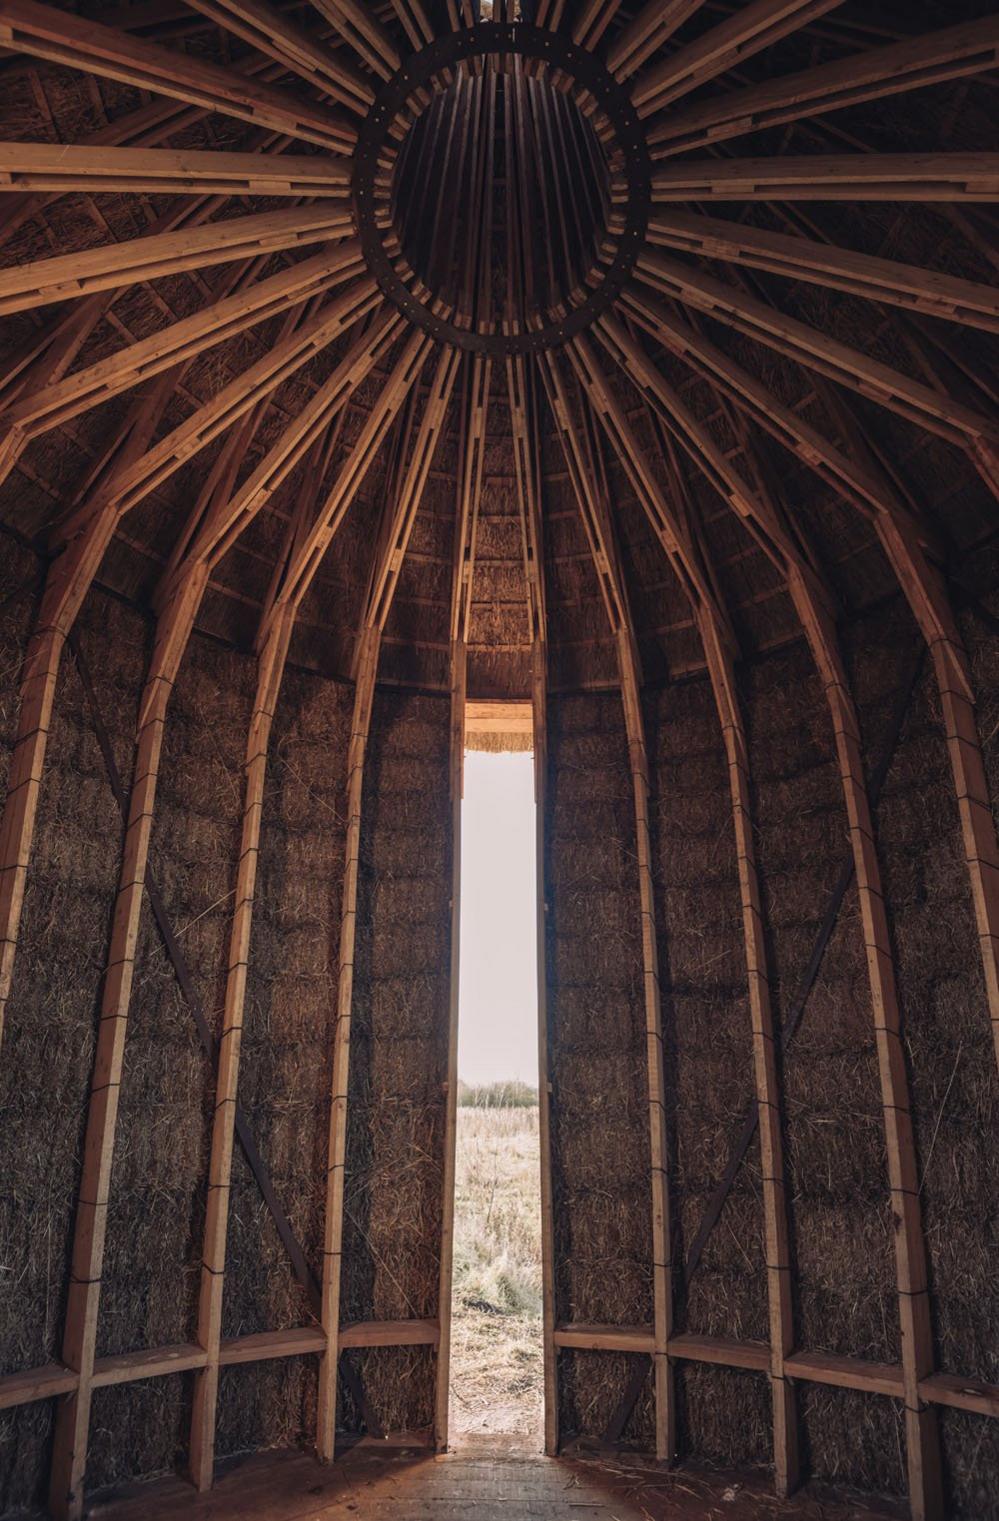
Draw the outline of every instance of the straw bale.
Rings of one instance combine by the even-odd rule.
[[[905,1441],[901,1403],[883,1397],[873,1398],[855,1391],[802,1382],[797,1386],[804,1459],[817,1479],[840,1484],[849,1484],[873,1493],[898,1494],[905,1492]]]
[[[342,1317],[353,1320],[436,1317],[438,1310],[450,936],[450,878],[451,824],[448,780],[450,701],[378,690],[376,694],[365,769],[348,1117]],[[433,1358],[426,1348],[363,1353],[358,1361],[367,1396],[385,1429],[416,1431],[431,1423],[433,1402]],[[338,1416],[347,1430],[357,1430],[359,1414],[345,1395]]]
[[[579,1435],[602,1437],[614,1416],[639,1360],[633,1355],[601,1352],[565,1351],[559,1354],[560,1427],[566,1438]],[[634,1412],[622,1438],[647,1451],[654,1442],[654,1412],[651,1374],[645,1384]]]
[[[683,1436],[683,1451],[691,1460],[711,1466],[768,1464],[772,1451],[772,1420],[770,1395],[765,1375],[708,1365],[679,1364],[676,1375],[678,1426]]]

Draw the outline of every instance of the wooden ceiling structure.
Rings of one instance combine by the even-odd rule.
[[[156,635],[144,693],[89,1111],[61,1361],[0,1378],[2,1407],[62,1395],[53,1464],[52,1514],[81,1515],[94,1389],[197,1369],[190,1469],[201,1487],[211,1483],[219,1368],[260,1357],[321,1353],[317,1449],[334,1454],[338,1351],[368,1338],[439,1344],[437,1440],[447,1441],[446,1325],[342,1327],[339,1306],[353,955],[365,745],[397,588],[426,562],[410,553],[418,516],[443,451],[454,453],[443,683],[452,692],[452,800],[459,805],[465,698],[533,699],[540,791],[554,624],[546,580],[546,450],[571,488],[591,563],[624,707],[633,780],[642,912],[657,1314],[652,1329],[556,1325],[550,1242],[545,1256],[546,1440],[557,1451],[556,1348],[648,1352],[655,1365],[657,1453],[674,1452],[673,1364],[681,1358],[763,1370],[771,1376],[776,1487],[790,1493],[800,1474],[792,1379],[901,1398],[913,1521],[944,1521],[936,1412],[943,1405],[999,1417],[999,1389],[937,1367],[893,958],[858,723],[836,631],[838,600],[807,522],[789,507],[781,470],[797,468],[881,549],[925,639],[942,707],[988,1001],[999,1056],[999,862],[967,659],[941,562],[940,526],[913,495],[873,414],[960,455],[994,504],[999,491],[999,427],[981,345],[999,329],[995,284],[958,270],[997,268],[989,206],[999,201],[999,153],[949,142],[948,123],[890,140],[899,97],[956,87],[952,129],[968,88],[994,86],[999,20],[969,5],[952,25],[924,24],[921,7],[860,7],[829,0],[649,0],[642,6],[614,0],[396,0],[375,7],[355,0],[147,0],[111,8],[0,0],[0,77],[27,79],[51,134],[42,142],[8,124],[0,149],[0,251],[46,223],[63,199],[101,235],[70,248],[49,230],[47,253],[0,267],[0,314],[14,335],[0,371],[0,477],[31,467],[46,435],[70,436],[111,402],[116,425],[44,527],[49,569],[26,663],[0,846],[0,1028],[11,986],[50,720],[63,654],[87,592],[131,543],[154,564]],[[703,490],[718,517],[734,516],[766,589],[786,594],[795,625],[774,638],[805,637],[828,699],[863,922],[893,1207],[901,1362],[889,1366],[810,1352],[795,1345],[776,1048],[757,875],[746,736],[734,672],[746,631],[705,517]],[[260,590],[249,598],[258,661],[217,1090],[196,1342],[112,1358],[96,1356],[104,1237],[131,986],[167,707],[188,641],[237,556],[264,522],[275,524]],[[270,722],[300,615],[317,593],[337,535],[366,488],[384,499],[358,608],[324,1273],[311,1287],[316,1327],[222,1341],[226,1205],[238,1110],[239,1048]],[[640,703],[652,636],[633,611],[654,596],[640,575],[675,577],[683,622],[710,681],[729,766],[764,1167],[770,1334],[767,1344],[679,1334],[673,1328],[661,1017],[649,835],[649,767]],[[501,414],[511,457],[515,632],[482,632],[483,508]],[[781,282],[866,304],[872,343],[803,319]],[[48,84],[81,79],[103,120],[70,141],[45,100]],[[884,253],[849,247],[851,223],[828,212],[891,207]],[[930,213],[953,241],[938,266],[904,257],[907,229]],[[491,641],[523,663],[503,691],[470,674]],[[236,356],[214,388],[187,388],[197,363],[216,353]],[[157,540],[155,502],[176,477],[187,495]],[[188,277],[187,307],[156,307],[158,280]],[[851,112],[883,105],[887,128],[864,139]],[[152,329],[118,313],[131,293],[159,312]],[[627,545],[617,499],[626,489],[643,524]],[[276,406],[282,385],[309,373],[293,405]],[[222,121],[221,146],[198,146],[205,125]],[[114,346],[88,358],[110,322]],[[767,355],[769,380],[745,356]]]

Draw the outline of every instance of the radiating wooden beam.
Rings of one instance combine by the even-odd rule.
[[[96,147],[0,141],[0,192],[33,191],[69,192],[128,191],[139,193],[209,193],[247,195],[345,198],[349,193],[350,171],[343,159],[317,156],[136,147]]]
[[[999,56],[999,17],[987,17],[865,52],[758,85],[741,88],[677,112],[668,112],[649,131],[650,152],[655,159],[781,124],[994,68]]]
[[[736,849],[753,1044],[754,1078],[759,1128],[769,1329],[769,1368],[773,1414],[773,1443],[776,1492],[783,1499],[796,1489],[801,1478],[797,1407],[786,1361],[795,1348],[792,1270],[787,1185],[782,1128],[784,1109],[777,1057],[768,950],[762,916],[749,752],[731,657],[709,610],[698,609],[697,620],[725,746]]]
[[[138,238],[76,253],[58,255],[0,271],[0,315],[36,307],[170,274],[324,241],[350,238],[353,228],[350,213],[331,204],[269,212]]]
[[[621,0],[583,0],[573,21],[572,36],[574,42],[592,51],[596,49],[620,7]]]
[[[663,204],[678,201],[871,201],[946,202],[999,200],[999,153],[984,153],[862,154],[740,159],[716,158],[658,166],[652,175],[653,202]]]
[[[314,445],[331,438],[331,424],[340,420],[344,407],[395,342],[402,319],[393,310],[380,314],[356,340],[325,383],[293,419],[238,489],[211,497],[202,514],[193,513],[169,560],[154,599],[159,607],[173,596],[191,560],[203,560],[214,567]],[[279,588],[274,588],[267,601],[270,608],[275,608]],[[294,554],[304,541],[305,532],[294,540],[290,553]],[[261,641],[267,634],[266,619],[262,619]],[[282,567],[282,578],[288,576],[286,566]]]
[[[868,516],[888,509],[881,482],[785,404],[766,386],[648,292],[638,286],[624,295],[628,310],[638,324],[657,341],[700,374],[809,467]]]
[[[927,557],[906,520],[898,512],[881,513],[875,523],[880,542],[925,639],[932,659],[954,784],[964,852],[982,960],[983,974],[996,1058],[999,1065],[999,850],[975,709],[976,695],[970,664],[943,576]],[[824,397],[845,436],[847,448],[876,476],[880,470],[850,409],[840,399],[827,391]],[[890,501],[891,486],[885,480],[881,488]]]
[[[390,34],[375,15],[372,7],[360,0],[312,0],[312,4],[328,20],[335,30],[358,54],[380,78],[387,79],[401,67],[402,59]]]
[[[218,392],[136,461],[131,469],[59,525],[59,533],[67,539],[110,502],[120,514],[129,511],[193,455],[226,430],[331,341],[382,303],[373,281],[365,278],[332,300],[329,304]]]
[[[355,681],[355,701],[347,768],[346,833],[341,911],[337,1012],[332,1069],[322,1283],[322,1323],[328,1343],[320,1363],[317,1423],[317,1453],[322,1461],[331,1462],[335,1455],[337,1375],[339,1357],[348,1097],[354,962],[357,922],[364,767],[381,639],[405,551],[434,452],[443,429],[460,356],[446,351],[441,357],[411,457],[404,467],[388,530],[380,542],[359,642]],[[426,361],[431,345],[421,333],[412,333],[356,445],[356,459],[348,459],[330,497],[325,516],[339,510],[343,494],[354,491],[386,434],[388,422],[399,414]],[[308,550],[292,558],[287,578],[288,594],[294,596],[301,583],[302,567],[315,558]]]
[[[741,7],[729,18],[651,67],[639,77],[632,89],[632,101],[641,116],[651,116],[670,106],[678,99],[733,67],[742,65],[747,59],[839,5],[843,0],[753,0]]]
[[[857,391],[951,441],[963,445],[966,437],[999,440],[999,425],[962,404],[815,329],[694,268],[647,249],[639,257],[638,275],[656,290],[703,311],[770,348]]]
[[[58,1521],[75,1521],[82,1515],[101,1285],[116,1123],[131,986],[138,940],[142,895],[162,737],[162,715],[169,689],[160,666],[166,655],[163,642],[155,648],[140,713],[133,785],[101,1001],[101,1009],[88,1105],[62,1342],[62,1360],[78,1374],[78,1385],[59,1407],[53,1448],[49,1507]],[[77,543],[87,547],[86,586],[90,584],[115,527],[114,509],[106,507],[57,563],[71,565],[82,558]],[[158,382],[164,406],[172,388],[170,372]],[[144,441],[137,437],[128,452],[135,454]]]
[[[851,446],[843,451],[795,414],[753,377],[694,330],[679,322],[666,308],[638,291],[627,298],[643,328],[687,362],[739,408],[869,517],[930,650],[940,695],[982,957],[989,1011],[999,1062],[999,899],[994,888],[999,876],[999,859],[974,711],[974,691],[964,647],[942,578],[926,554],[914,521],[909,517],[858,434],[842,399],[827,390],[825,395]],[[655,383],[632,348],[624,355],[629,372],[640,387]]]
[[[328,109],[306,102],[258,79],[250,83],[235,70],[223,68],[180,51],[169,49],[33,0],[0,0],[0,43],[3,47],[162,94],[257,125],[267,125],[337,153],[351,154],[357,139],[356,129]]]
[[[472,603],[477,532],[482,490],[491,383],[491,359],[486,355],[474,355],[466,369],[461,419],[461,454],[459,468],[456,524],[454,545],[455,557],[450,626],[450,641],[468,642]]]
[[[557,359],[549,353],[543,361],[549,399],[615,643],[632,782],[641,926],[643,1001],[645,1031],[652,1218],[651,1222],[653,1294],[656,1456],[668,1462],[676,1455],[675,1387],[667,1348],[673,1331],[673,1294],[666,1102],[656,908],[649,823],[649,772],[640,693],[641,679],[630,606],[605,494],[600,490],[602,471],[596,466],[596,444],[575,418]]]
[[[657,246],[758,269],[924,313],[988,331],[999,332],[999,292],[989,286],[931,270],[749,226],[744,224],[677,211],[651,218],[648,237]]]
[[[265,280],[250,284],[163,330],[81,370],[64,379],[29,390],[0,415],[0,480],[7,474],[12,460],[28,441],[179,362],[184,362],[246,329],[329,290],[360,273],[363,266],[358,245],[351,242],[301,262]]]
[[[704,4],[704,0],[648,0],[625,27],[608,52],[607,58],[608,66],[618,80],[623,81],[629,77],[672,36],[675,31]]]
[[[356,112],[364,113],[373,101],[374,93],[369,82],[356,70],[347,65],[341,52],[336,52],[310,34],[287,13],[261,0],[189,0],[192,6],[323,93]]]
[[[423,0],[391,0],[392,6],[406,33],[410,45],[415,52],[434,40],[434,32]]]

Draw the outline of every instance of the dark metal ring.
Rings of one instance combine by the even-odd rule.
[[[645,238],[651,205],[651,166],[641,122],[626,92],[595,55],[554,32],[519,21],[511,24],[485,23],[446,34],[410,58],[380,90],[363,125],[355,152],[352,185],[355,220],[365,260],[383,292],[411,321],[439,341],[476,353],[501,356],[531,353],[562,345],[583,331],[614,304],[632,274]],[[542,328],[519,334],[486,334],[462,328],[436,314],[411,292],[394,267],[376,219],[378,165],[393,127],[414,93],[454,66],[473,57],[499,54],[535,59],[561,71],[598,106],[612,126],[623,160],[628,196],[623,230],[617,238],[616,254],[587,300],[560,319]]]

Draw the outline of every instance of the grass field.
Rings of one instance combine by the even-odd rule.
[[[541,1279],[538,1111],[537,1106],[499,1107],[476,1093],[479,1102],[458,1109],[451,1392],[451,1431],[456,1437],[463,1432],[516,1433],[536,1437],[542,1424]]]

